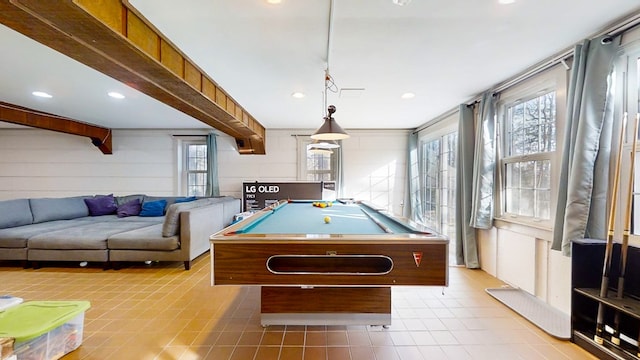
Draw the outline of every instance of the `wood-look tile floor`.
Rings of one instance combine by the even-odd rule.
[[[392,292],[392,325],[388,328],[365,326],[281,326],[261,327],[259,320],[259,287],[210,286],[209,256],[205,254],[195,261],[190,271],[184,271],[181,263],[134,264],[119,270],[102,270],[99,263],[81,269],[75,264],[46,264],[40,269],[23,269],[16,264],[0,263],[0,294],[9,294],[29,300],[89,300],[92,306],[85,314],[83,343],[80,348],[66,355],[62,360],[81,359],[171,359],[175,360],[216,359],[262,360],[281,359],[361,359],[365,360],[466,359],[596,359],[574,344],[551,337],[485,293],[484,288],[504,285],[500,281],[482,271],[450,267],[450,285],[446,287],[395,287]]]

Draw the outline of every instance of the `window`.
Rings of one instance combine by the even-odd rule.
[[[308,150],[308,147],[312,141],[309,137],[299,137],[298,140],[301,161],[299,165],[299,180],[308,181],[337,181],[338,154],[341,148],[327,149],[319,152]]]
[[[633,129],[636,116],[640,116],[640,52],[637,48],[632,50],[629,55],[620,60],[625,65],[616,65],[616,67],[626,68],[629,71],[621,71],[617,72],[622,79],[616,81],[626,87],[621,91],[629,100],[625,102],[620,102],[621,109],[620,114],[627,113],[626,136],[625,151],[629,151],[633,143]],[[628,204],[626,200],[622,201],[618,200],[618,214],[625,214],[631,210],[631,225],[624,224],[626,230],[630,225],[630,229],[631,234],[636,235],[640,235],[640,154],[638,150],[640,146],[640,138],[635,150],[635,161],[633,179],[633,194],[631,198],[631,209],[627,209]],[[627,199],[627,179],[621,178],[619,193],[621,195],[618,199]],[[634,236],[628,239],[633,246],[640,246],[640,237]],[[629,168],[630,157],[623,158],[622,168]],[[623,169],[620,174],[621,177],[628,176]],[[622,116],[618,114],[618,118]]]
[[[557,146],[556,115],[556,91],[550,91],[522,101],[517,101],[505,106],[504,117],[504,144],[505,154],[502,160],[504,179],[504,212],[511,215],[546,220],[551,219],[551,188],[552,160]]]
[[[207,145],[203,142],[185,142],[183,148],[184,157],[183,168],[183,188],[185,191],[186,196],[205,196],[206,191],[207,163]]]
[[[455,238],[455,196],[457,140],[457,132],[450,132],[442,136],[421,142],[421,157],[423,173],[422,186],[423,217],[425,225],[452,238]]]

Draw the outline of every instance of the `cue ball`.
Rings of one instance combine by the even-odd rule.
[[[328,224],[331,222],[331,218],[329,216],[325,216],[324,218],[324,222]]]

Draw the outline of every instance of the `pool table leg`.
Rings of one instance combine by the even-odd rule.
[[[306,287],[284,286],[261,286],[261,322],[263,326],[274,325],[379,325],[388,326],[391,322],[391,287],[387,286],[379,287]]]

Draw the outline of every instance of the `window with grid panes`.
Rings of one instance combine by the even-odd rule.
[[[550,219],[551,211],[551,160],[556,148],[556,91],[550,91],[543,94],[507,105],[505,111],[504,127],[505,135],[504,146],[505,154],[502,160],[505,190],[504,195],[504,209],[507,214],[546,220]]]
[[[207,145],[204,143],[186,143],[184,153],[185,155],[184,168],[186,187],[186,196],[205,196],[206,188],[207,162]]]
[[[426,141],[422,143],[422,165],[423,173],[422,186],[424,218],[425,225],[452,238],[455,238],[455,205],[457,138],[457,132],[450,132],[440,137]]]
[[[303,139],[299,139],[299,146],[301,150],[301,159],[303,159],[301,166],[302,170],[299,176],[299,180],[310,181],[336,181],[336,174],[339,148],[329,149],[319,152],[310,151],[308,148],[312,141],[309,137]]]

